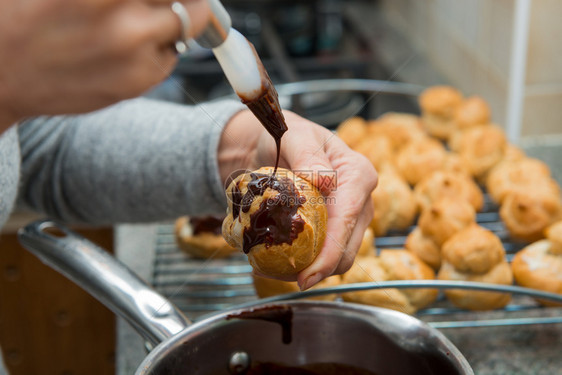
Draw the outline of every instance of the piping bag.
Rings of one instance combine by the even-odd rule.
[[[253,45],[240,33],[231,27],[231,18],[219,0],[208,0],[211,11],[210,21],[200,36],[194,40],[204,48],[210,48],[214,54],[230,84],[240,99],[251,111],[276,141],[277,152],[276,171],[279,159],[281,137],[288,129],[279,103],[278,96],[273,84],[262,63]]]

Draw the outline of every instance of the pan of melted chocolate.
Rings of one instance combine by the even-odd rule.
[[[155,346],[136,370],[137,375],[189,374],[194,375],[232,375],[229,369],[241,367],[230,366],[233,353],[246,353],[248,360],[242,370],[257,373],[317,374],[331,374],[334,368],[341,374],[454,375],[472,375],[473,371],[457,348],[437,330],[411,316],[391,310],[341,302],[301,301],[296,300],[277,303],[256,302],[253,306],[225,309],[192,324],[176,306],[152,289],[132,272],[102,249],[49,219],[29,225],[19,232],[19,238],[26,247],[55,269],[64,270],[66,275],[116,313],[126,319],[148,340]],[[59,229],[65,236],[52,236],[45,229]],[[277,184],[274,180],[264,184]]]
[[[172,374],[229,375],[243,374],[256,375],[266,374],[329,375],[335,374],[348,375],[443,375],[469,375],[473,373],[463,356],[440,332],[411,316],[391,310],[338,302],[300,301],[289,301],[282,303],[265,304],[215,314],[189,327],[164,345],[154,349],[143,363],[149,367],[138,374]]]

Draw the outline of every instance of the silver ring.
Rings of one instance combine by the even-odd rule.
[[[175,48],[178,54],[183,54],[187,52],[188,48],[187,42],[189,33],[190,22],[190,18],[186,8],[182,3],[177,1],[172,3],[171,8],[173,12],[177,15],[181,23],[181,32],[180,39],[175,42]]]

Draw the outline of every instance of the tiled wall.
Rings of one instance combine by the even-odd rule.
[[[504,126],[506,119],[508,88],[510,69],[512,34],[515,0],[383,0],[383,8],[391,23],[399,29],[416,49],[423,53],[433,66],[453,84],[467,94],[478,94],[486,98],[492,107],[494,121]],[[542,134],[562,133],[562,0],[533,0],[531,9],[522,131],[522,136]]]

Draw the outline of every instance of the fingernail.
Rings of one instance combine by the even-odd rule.
[[[313,286],[319,282],[323,279],[322,275],[318,273],[316,273],[306,278],[303,283],[300,287],[301,291],[307,290],[308,289]]]

